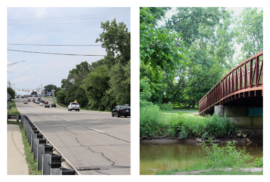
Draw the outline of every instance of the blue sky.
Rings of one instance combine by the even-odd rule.
[[[122,22],[126,24],[130,32],[130,8],[51,8],[46,8],[7,8],[7,44],[49,44],[72,45],[101,45],[101,43],[95,43],[95,41],[103,31],[100,27],[101,22],[111,21],[116,18],[117,23]],[[13,88],[24,89],[36,89],[41,85],[54,84],[60,87],[62,78],[67,78],[69,70],[73,69],[78,64],[84,61],[91,63],[103,58],[103,56],[97,56],[93,57],[85,56],[76,56],[54,55],[39,54],[7,51],[7,64],[20,61],[24,61],[8,67],[8,79],[11,83]],[[83,47],[30,46],[7,45],[7,49],[41,52],[96,55],[106,55],[105,49],[99,46]]]

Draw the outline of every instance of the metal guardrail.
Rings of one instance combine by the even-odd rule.
[[[80,174],[57,149],[46,137],[38,128],[34,123],[32,123],[28,117],[24,115],[21,115],[21,122],[22,122],[25,133],[30,146],[31,146],[31,150],[34,154],[34,160],[37,160],[38,165],[37,166],[38,170],[42,170],[42,174],[45,175],[80,175]]]
[[[254,91],[256,97],[256,90],[263,90],[263,51],[249,58],[234,68],[221,79],[207,94],[205,94],[199,102],[199,113],[201,114],[203,113],[213,106],[221,104],[226,101],[226,99],[232,96],[239,95],[243,93],[248,92],[248,96],[250,96],[250,91]],[[263,95],[263,92],[260,94]]]

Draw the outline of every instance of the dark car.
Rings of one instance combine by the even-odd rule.
[[[35,99],[32,99],[33,102],[35,102]]]
[[[56,108],[56,104],[51,104],[51,108],[54,107]]]
[[[28,99],[28,102],[31,102],[31,99]]]
[[[22,98],[24,98],[23,94],[21,97]]]
[[[50,107],[50,105],[48,104],[44,104],[44,108],[48,107],[49,109]]]
[[[126,116],[130,116],[130,106],[123,105],[119,105],[115,107],[112,111],[112,116],[113,118],[116,114],[117,117],[123,116],[128,117]]]

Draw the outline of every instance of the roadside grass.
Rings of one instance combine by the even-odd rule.
[[[13,100],[9,102],[6,104],[11,106],[11,110],[7,110],[8,114],[11,115],[20,115],[19,111],[18,111],[15,103]]]
[[[19,125],[22,136],[24,147],[26,158],[28,164],[29,172],[30,175],[42,175],[42,171],[38,171],[37,168],[37,163],[36,159],[34,162],[33,157],[34,159],[33,154],[32,152],[31,154],[31,148],[26,137],[23,127],[21,122],[8,121],[7,123],[10,124],[14,124]]]

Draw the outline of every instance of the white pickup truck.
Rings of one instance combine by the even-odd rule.
[[[70,102],[70,104],[68,106],[68,111],[77,110],[75,111],[80,111],[80,105],[76,102]]]

